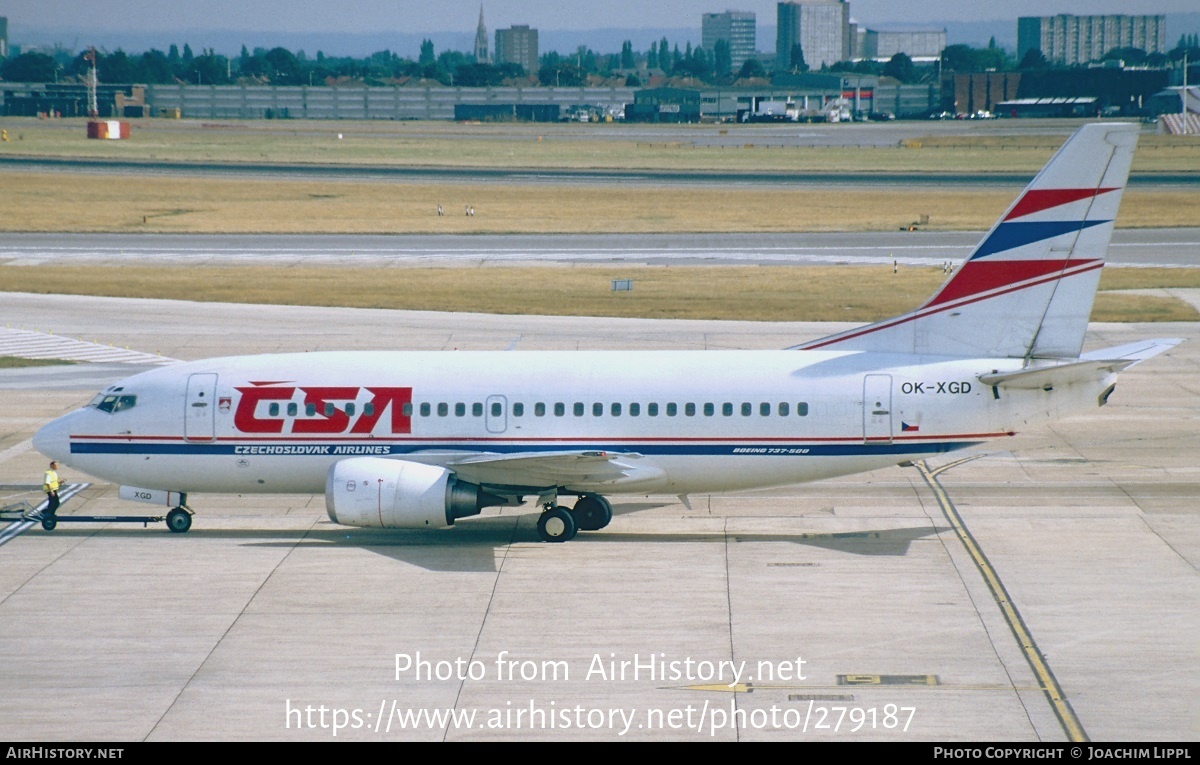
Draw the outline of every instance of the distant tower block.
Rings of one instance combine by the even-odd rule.
[[[521,65],[527,74],[538,72],[538,30],[531,28],[527,25],[514,25],[508,29],[496,30],[495,59],[497,64],[513,63]]]

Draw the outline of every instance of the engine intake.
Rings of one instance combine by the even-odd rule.
[[[505,500],[488,494],[477,485],[461,480],[445,468],[408,461],[371,457],[360,457],[338,461],[328,471],[326,486],[326,503],[328,516],[336,523],[351,526],[385,528],[443,528],[454,524],[456,519],[478,514],[483,507],[504,504]]]

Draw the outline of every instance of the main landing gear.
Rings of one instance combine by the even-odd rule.
[[[573,508],[569,509],[549,501],[543,505],[543,511],[537,522],[538,534],[544,542],[566,542],[573,538],[580,531],[594,531],[606,527],[612,519],[612,509],[609,501],[599,495],[588,494],[580,497]]]

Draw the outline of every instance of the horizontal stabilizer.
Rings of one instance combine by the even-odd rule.
[[[984,384],[1001,387],[1021,389],[1047,389],[1082,382],[1094,381],[1108,374],[1119,372],[1178,345],[1183,339],[1154,339],[1090,352],[1082,355],[1079,361],[1024,369],[1014,372],[983,374],[979,378]]]
[[[1183,342],[1183,338],[1169,338],[1165,339],[1150,339],[1115,347],[1085,353],[1080,356],[1080,360],[1110,360],[1114,359],[1129,360],[1127,367],[1137,364],[1172,348]]]
[[[1101,361],[1082,361],[1043,367],[1026,369],[1014,372],[996,373],[981,375],[978,379],[986,385],[1018,389],[1050,389],[1080,382],[1091,382],[1101,378],[1105,375],[1121,371],[1136,362],[1118,359]]]

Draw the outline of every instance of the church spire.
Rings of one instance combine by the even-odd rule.
[[[476,63],[490,63],[489,49],[488,44],[488,34],[484,18],[483,7],[481,3],[478,24],[474,48],[474,55]]]

